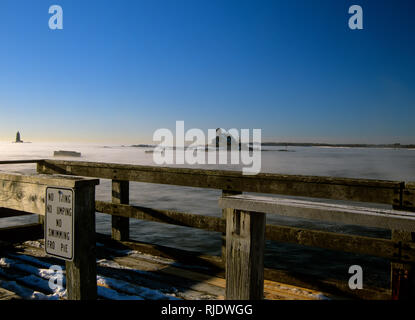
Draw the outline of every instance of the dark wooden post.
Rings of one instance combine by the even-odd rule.
[[[129,240],[129,218],[116,216],[112,215],[112,238],[119,241],[125,241]],[[116,204],[129,204],[129,181],[112,180],[112,202]]]
[[[395,262],[391,262],[391,280],[392,300],[415,300],[415,264]],[[400,206],[394,206],[394,209],[399,210],[404,210],[415,211],[415,183],[406,183],[406,184],[401,193]],[[392,240],[402,242],[415,242],[415,233],[411,232],[396,230],[392,230]]]
[[[93,300],[97,298],[96,265],[96,251],[95,228],[95,184],[87,183],[89,184],[82,184],[74,189],[75,197],[74,234],[74,260],[66,262],[67,288],[68,300]]]
[[[258,300],[263,299],[264,283],[264,261],[265,233],[266,217],[264,213],[242,211],[238,210],[228,209],[227,219],[226,238],[226,299],[231,300]]]
[[[38,223],[42,225],[43,226],[44,226],[44,222],[45,218],[44,220],[45,217],[41,215],[39,215],[38,218]]]
[[[223,265],[226,266],[226,232],[224,233],[222,233],[221,240],[221,257]],[[222,190],[222,197],[241,194],[243,193],[239,191]],[[228,213],[230,209],[224,208],[226,209],[222,209],[222,218],[225,219],[225,223],[227,220],[227,211]]]
[[[413,264],[396,262],[391,262],[391,280],[392,300],[402,300],[415,299],[415,272]],[[392,232],[392,240],[402,242],[411,242],[415,241],[414,233],[402,231],[394,230]]]

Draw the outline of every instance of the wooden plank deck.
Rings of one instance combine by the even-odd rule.
[[[225,291],[225,279],[215,274],[205,266],[191,265],[163,257],[151,255],[134,250],[121,250],[97,242],[97,270],[98,298],[128,300],[141,299],[158,300],[173,299],[196,300],[219,300],[224,299]],[[50,277],[49,267],[55,264],[65,269],[63,261],[45,255],[43,246],[45,242],[41,239],[12,245],[4,242],[0,249],[0,299],[67,299],[63,291],[54,292],[50,289],[48,284]],[[329,295],[315,290],[306,289],[273,281],[265,280],[264,289],[265,299],[276,300],[313,300],[333,298]]]
[[[16,300],[21,299],[18,295],[13,292],[0,287],[0,300]]]

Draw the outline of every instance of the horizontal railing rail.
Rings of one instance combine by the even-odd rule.
[[[410,262],[415,262],[415,245],[409,242],[404,244],[401,242],[385,239],[362,236],[307,229],[287,226],[273,225],[266,225],[266,239],[279,242],[290,243],[337,251],[354,253]],[[98,212],[121,217],[130,218],[195,228],[216,232],[226,232],[226,222],[224,218],[215,217],[169,210],[162,210],[145,207],[117,204],[101,201],[96,201],[96,211]]]
[[[262,173],[255,175],[244,175],[239,171],[177,168],[134,165],[114,164],[95,162],[67,161],[55,160],[44,160],[37,163],[37,169],[39,173],[59,174],[67,174],[116,180],[183,186],[245,192],[263,193],[342,200],[387,204],[400,207],[404,206],[415,210],[415,183],[409,182],[366,179],[339,178],[316,176],[285,175],[281,174]]]
[[[44,159],[32,159],[28,160],[12,160],[0,161],[0,165],[15,164],[35,164],[44,161]]]

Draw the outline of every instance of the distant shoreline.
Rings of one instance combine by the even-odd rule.
[[[415,149],[415,144],[398,144],[400,143],[392,144],[340,144],[318,143],[312,143],[302,142],[298,143],[292,142],[263,142],[260,146],[291,147],[321,147],[344,148],[380,148],[403,149]],[[130,145],[130,147],[142,147],[153,148],[157,145],[147,144],[136,144],[134,145]],[[252,145],[252,143],[249,144]]]
[[[401,144],[397,143],[393,144],[340,144],[318,143],[304,143],[282,142],[263,142],[260,146],[282,146],[309,147],[336,147],[359,148],[391,148],[396,149],[400,148],[405,149],[410,149],[415,148],[415,144]]]

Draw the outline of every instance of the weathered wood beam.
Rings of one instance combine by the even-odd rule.
[[[392,261],[391,264],[391,282],[392,300],[415,300],[415,267],[414,263],[407,263],[400,261],[401,262]],[[392,230],[392,240],[398,242],[405,242],[407,243],[414,242],[414,237],[415,233],[397,230]]]
[[[6,289],[0,287],[0,300],[18,300],[23,299],[15,293]],[[0,277],[0,283],[2,279]]]
[[[122,217],[113,215],[111,218],[112,220],[112,235],[113,239],[118,240],[125,241],[129,239],[129,217]],[[112,202],[116,204],[124,204],[129,205],[129,181],[125,181],[113,180],[112,183]]]
[[[33,160],[12,160],[0,161],[0,165],[3,164],[35,164],[41,161],[43,161],[43,159],[35,159]]]
[[[145,166],[71,161],[44,160],[37,164],[38,173],[59,174],[70,174],[89,177],[94,177],[117,180],[125,180],[161,184],[228,190],[237,190],[244,192],[266,193],[344,200],[382,203],[392,205],[399,204],[401,191],[404,187],[403,182],[363,179],[339,178],[312,176],[303,176],[261,173],[257,175],[244,175],[240,172],[234,171],[212,170]]]
[[[391,283],[392,299],[397,300],[415,300],[415,264],[413,260],[409,263],[402,261],[397,262],[395,261],[391,262]],[[415,205],[415,183],[406,183],[406,187],[402,194],[403,200],[399,206],[394,206],[394,209],[399,210],[408,210],[414,211]],[[405,231],[401,229],[392,230],[391,239],[396,242],[403,243],[407,245],[415,245],[415,232]]]
[[[415,182],[405,182],[405,187],[402,191],[402,200],[400,205],[400,209],[404,210],[415,211]]]
[[[234,210],[227,213],[226,230],[226,300],[259,300],[263,299],[264,291],[264,260],[266,215],[264,213],[250,212],[246,212],[238,210]]]
[[[220,218],[195,214],[185,213],[169,210],[161,210],[138,206],[123,205],[100,201],[96,201],[96,211],[99,212],[122,217],[126,217],[169,224],[198,228],[210,231],[225,232],[225,221]]]
[[[406,261],[415,261],[415,244],[408,242],[397,242],[387,239],[383,239],[323,231],[305,229],[286,226],[270,225],[266,225],[266,239],[281,242],[292,243],[337,251],[347,252],[381,257],[393,260]],[[98,212],[125,217],[170,224],[191,227],[211,231],[224,233],[226,226],[225,219],[221,218],[167,210],[161,210],[142,207],[123,205],[116,205],[108,202],[96,201],[96,209]]]
[[[231,208],[244,211],[261,212],[285,216],[346,224],[381,228],[390,230],[395,229],[407,231],[415,231],[415,213],[404,211],[342,205],[318,202],[267,197],[262,197],[246,195],[238,195],[219,198],[219,206],[222,208]]]
[[[75,188],[74,238],[74,257],[73,261],[66,261],[67,289],[69,300],[94,300],[97,298],[96,265],[96,251],[95,216],[95,186],[89,185],[84,185],[86,186]]]
[[[0,229],[0,239],[2,240],[15,242],[31,240],[38,239],[43,237],[44,230],[42,225],[37,223],[28,224],[3,228]]]
[[[28,215],[32,214],[32,213],[21,211],[11,209],[7,208],[0,207],[0,218],[4,218],[20,216]]]
[[[226,263],[226,232],[222,232],[221,239],[221,257],[224,263]],[[235,195],[242,194],[242,192],[240,191],[234,191],[226,190],[222,190],[222,197],[223,197],[231,195]],[[226,209],[222,209],[222,217],[226,224],[227,215],[229,210],[225,208]]]
[[[46,189],[47,187],[56,186],[64,188],[76,188],[81,185],[95,185],[99,184],[99,180],[95,179],[88,179],[70,176],[52,175],[25,175],[0,173],[0,207],[31,213],[42,215],[45,215],[45,201]]]
[[[355,235],[344,234],[340,234],[332,232],[305,229],[293,227],[272,225],[266,225],[266,239],[280,242],[289,243],[331,250],[386,258],[391,260],[410,261],[415,261],[415,246],[406,242],[401,243],[386,239],[375,238]]]

